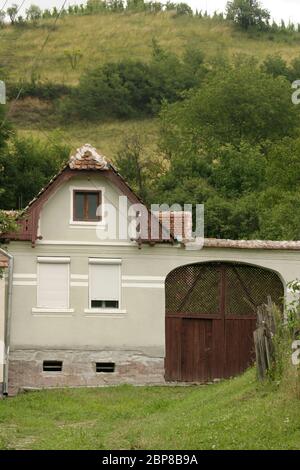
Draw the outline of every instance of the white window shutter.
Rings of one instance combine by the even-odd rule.
[[[69,264],[65,258],[63,263],[60,259],[57,263],[49,258],[46,260],[38,259],[38,278],[37,301],[37,306],[40,308],[69,308]]]
[[[90,259],[90,294],[91,300],[108,301],[120,301],[120,260],[102,260]]]

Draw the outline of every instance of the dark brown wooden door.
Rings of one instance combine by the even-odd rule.
[[[167,381],[205,382],[218,378],[230,377],[241,373],[252,364],[254,359],[253,332],[256,326],[256,310],[258,306],[266,302],[269,295],[275,303],[280,305],[284,294],[283,285],[277,274],[271,271],[249,265],[226,263],[207,263],[183,266],[176,269],[167,276],[166,283],[166,343],[165,376]]]

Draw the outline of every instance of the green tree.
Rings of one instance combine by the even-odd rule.
[[[11,142],[9,148],[5,151],[0,152],[0,167],[2,170],[0,173],[0,188],[6,189],[0,195],[0,207],[7,210],[24,208],[29,202],[61,167],[62,161],[66,159],[69,152],[68,148],[58,142],[53,143],[43,142],[38,139],[14,137]]]
[[[186,15],[193,16],[193,11],[191,7],[186,3],[181,2],[176,5],[176,14],[179,15]]]
[[[7,14],[9,17],[12,24],[15,24],[17,19],[18,9],[18,5],[16,4],[12,4],[11,7],[7,8]]]
[[[268,188],[260,194],[257,200],[257,204],[259,215],[259,230],[258,234],[260,239],[275,240],[300,240],[300,196],[298,191],[286,191],[275,186]]]
[[[0,211],[0,234],[11,232],[17,230],[17,226],[15,220],[15,215],[12,213],[6,213],[5,211],[1,210]],[[0,269],[0,278],[1,276],[1,267]]]
[[[234,65],[218,65],[208,75],[201,87],[190,91],[180,103],[165,104],[160,116],[162,129],[161,150],[168,160],[167,170],[157,183],[156,191],[158,202],[175,203],[205,203],[205,233],[208,237],[245,239],[260,238],[287,239],[299,239],[298,207],[300,200],[298,194],[300,167],[299,111],[291,102],[289,81],[281,76],[274,78],[273,74],[267,74],[253,61],[239,59]],[[296,218],[293,210],[295,206]]]
[[[222,146],[219,150],[212,163],[212,174],[210,180],[212,184],[221,196],[228,199],[237,198],[259,191],[265,183],[267,160],[266,156],[262,152],[260,146],[255,146],[247,142],[241,142],[240,146],[237,148],[229,144]]]
[[[259,70],[253,63],[239,60],[235,65],[218,69],[207,77],[201,88],[192,90],[182,102],[164,106],[161,116],[163,128],[163,141],[169,152],[186,154],[202,146],[204,141],[211,146],[215,141],[237,145],[243,140],[254,143],[262,142],[269,139],[275,141],[287,136],[293,136],[298,133],[299,111],[291,102],[291,91],[289,81],[282,77],[274,78]]]
[[[147,148],[143,139],[138,133],[134,132],[132,135],[128,135],[123,141],[121,146],[114,161],[120,173],[125,179],[130,186],[145,202],[149,202],[151,188],[153,183],[159,176],[162,170],[162,162],[159,156],[153,153],[151,149]]]
[[[270,18],[270,12],[266,9],[262,8],[261,3],[256,0],[232,0],[227,3],[226,10],[227,18],[235,22],[242,28],[246,30],[252,27],[256,27],[262,29],[266,27]]]
[[[33,4],[27,9],[26,10],[26,19],[30,21],[35,22],[39,20],[42,16],[42,11],[39,6]]]

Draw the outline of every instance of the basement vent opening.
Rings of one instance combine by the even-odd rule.
[[[51,360],[53,361],[43,361],[43,372],[62,372],[63,361],[57,361]]]
[[[115,370],[115,363],[111,362],[96,362],[96,373],[113,373]]]

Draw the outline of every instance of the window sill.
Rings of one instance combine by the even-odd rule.
[[[105,228],[105,225],[101,220],[97,221],[75,221],[71,220],[70,219],[69,224],[72,228],[87,228],[92,227]]]
[[[58,313],[56,314],[65,313],[70,314],[74,313],[74,309],[57,308],[40,308],[36,307],[38,308],[32,308],[32,313],[36,314],[40,314],[40,313],[45,314],[49,314]]]
[[[84,312],[86,315],[87,316],[94,316],[98,317],[99,316],[104,316],[120,318],[124,317],[127,313],[127,311],[126,310],[116,309],[112,309],[109,308],[105,309],[85,309]]]

